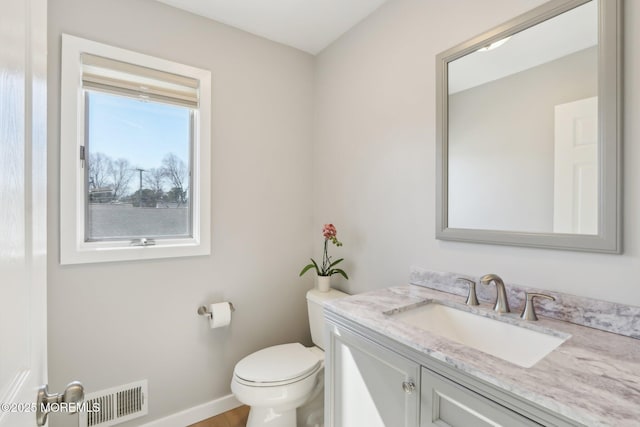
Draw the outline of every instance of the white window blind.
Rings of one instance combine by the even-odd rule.
[[[199,80],[192,78],[116,60],[82,52],[81,56],[82,88],[87,89],[95,89],[106,92],[178,105],[193,108],[199,108]]]

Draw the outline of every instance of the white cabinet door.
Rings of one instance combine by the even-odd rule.
[[[531,420],[478,394],[423,367],[422,371],[421,384],[422,405],[421,412],[421,427],[429,427],[433,426],[442,427],[522,427],[541,426]]]
[[[326,356],[327,362],[327,373],[325,425],[335,427],[417,427],[419,422],[419,404],[420,392],[419,381],[420,369],[419,365],[375,343],[343,329],[332,327]]]

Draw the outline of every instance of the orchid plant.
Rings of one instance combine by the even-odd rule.
[[[345,259],[341,258],[335,261],[328,255],[328,243],[330,242],[339,247],[343,244],[336,238],[337,230],[333,224],[325,224],[322,230],[322,234],[324,238],[324,246],[323,257],[321,267],[316,261],[311,258],[311,263],[305,266],[298,275],[301,276],[314,267],[318,276],[330,276],[338,273],[348,280],[348,277],[345,271],[339,268],[334,267]]]

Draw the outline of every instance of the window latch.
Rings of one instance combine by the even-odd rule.
[[[84,167],[85,157],[85,146],[80,146],[79,149],[79,159],[81,160],[81,164],[83,168]]]
[[[138,239],[136,239],[132,240],[131,245],[132,246],[154,246],[156,243],[154,239],[142,238]]]

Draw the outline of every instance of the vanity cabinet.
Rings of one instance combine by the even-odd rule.
[[[325,426],[340,427],[419,427],[420,391],[420,365],[363,337],[357,335],[345,329],[336,330],[329,332],[329,342],[325,351],[327,385],[325,389],[325,402],[331,402],[325,406]]]
[[[444,426],[459,427],[486,427],[505,426],[512,427],[539,426],[541,425],[484,397],[426,368],[422,368],[421,381],[421,420],[420,427]]]
[[[330,427],[493,427],[497,426],[512,427],[551,426],[558,427],[581,426],[560,415],[544,410],[535,404],[512,395],[505,391],[482,382],[450,366],[446,366],[427,355],[408,348],[390,338],[330,313],[327,318],[325,358],[326,369],[325,400],[325,426]]]

